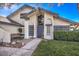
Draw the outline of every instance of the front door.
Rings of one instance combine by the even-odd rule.
[[[43,36],[44,29],[43,25],[39,25],[37,28],[37,36],[38,38],[42,38]]]
[[[37,21],[38,25],[37,26],[37,36],[38,38],[42,38],[43,37],[44,27],[44,16],[43,15],[39,15]]]

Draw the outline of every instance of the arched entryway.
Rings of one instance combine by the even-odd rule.
[[[37,18],[37,38],[43,38],[44,34],[44,16],[43,15],[39,15]]]

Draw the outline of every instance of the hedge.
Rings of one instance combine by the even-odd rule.
[[[54,39],[57,40],[70,41],[79,41],[79,31],[55,31],[54,34]]]

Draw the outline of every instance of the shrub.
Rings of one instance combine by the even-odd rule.
[[[54,38],[55,40],[59,40],[70,41],[79,41],[79,32],[77,31],[55,31],[54,34]]]
[[[22,33],[22,28],[18,28],[19,33]]]

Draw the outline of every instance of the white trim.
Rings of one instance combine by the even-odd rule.
[[[25,28],[24,34],[25,32],[24,39],[29,39],[29,31],[28,27],[29,29],[28,25],[28,21],[29,20],[25,21],[24,30]]]

